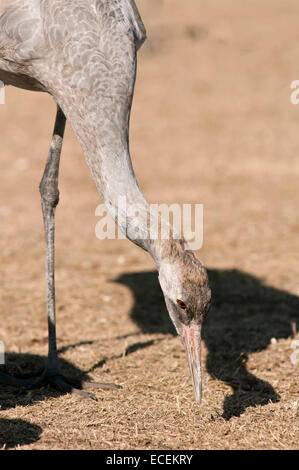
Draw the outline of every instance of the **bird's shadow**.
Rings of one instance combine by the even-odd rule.
[[[46,398],[55,397],[66,394],[67,392],[57,390],[49,386],[44,387],[40,387],[31,391],[22,390],[22,387],[11,386],[4,383],[6,374],[16,377],[20,374],[26,374],[43,369],[46,357],[39,355],[28,353],[23,353],[7,352],[5,355],[5,365],[0,366],[0,405],[1,411],[19,406],[27,406],[35,402],[41,401]],[[61,354],[71,349],[75,349],[83,345],[93,345],[97,340],[87,340],[72,344],[69,344],[58,349],[60,370],[65,377],[75,381],[77,388],[81,389],[83,383],[95,380],[89,375],[94,371],[103,367],[106,363],[112,359],[117,359],[131,354],[138,350],[151,346],[155,342],[152,340],[142,342],[138,341],[128,346],[124,351],[117,355],[109,355],[109,357],[103,357],[88,369],[84,371],[71,362],[62,357]],[[38,378],[32,380],[37,380]]]
[[[34,402],[42,401],[46,397],[55,397],[67,393],[59,391],[47,386],[30,391],[21,393],[19,389],[8,385],[1,382],[1,374],[7,374],[15,376],[20,373],[25,374],[42,369],[46,359],[44,356],[28,353],[5,352],[5,365],[2,365],[0,371],[0,397],[1,411],[18,406],[26,406]],[[87,371],[81,370],[72,363],[59,356],[59,363],[61,371],[65,376],[75,380],[80,389],[82,382],[92,380]],[[63,347],[58,350],[59,354],[82,345],[91,344],[95,341],[82,341],[80,342]]]
[[[213,299],[211,309],[203,327],[203,339],[208,350],[206,369],[210,375],[230,385],[234,393],[224,398],[223,409],[223,417],[228,420],[233,416],[240,416],[248,406],[264,405],[270,402],[277,402],[280,398],[271,384],[255,376],[247,370],[246,363],[250,354],[267,348],[272,338],[289,338],[292,333],[292,324],[298,318],[299,304],[299,297],[282,290],[267,286],[258,278],[250,274],[235,269],[231,270],[214,270],[208,270]],[[134,296],[135,303],[131,311],[131,318],[136,323],[143,333],[153,333],[176,334],[166,310],[165,304],[155,271],[122,274],[114,281],[125,285],[130,288]]]
[[[250,354],[267,348],[273,337],[277,339],[290,337],[292,333],[292,325],[298,317],[299,305],[299,297],[282,290],[267,286],[259,279],[250,274],[236,270],[208,270],[213,299],[212,307],[204,324],[202,335],[208,350],[206,365],[207,372],[213,377],[226,383],[231,386],[233,393],[225,397],[223,405],[223,417],[228,420],[233,416],[240,416],[248,406],[263,405],[271,402],[277,402],[280,398],[271,384],[251,374],[245,367]],[[129,287],[134,295],[134,304],[129,314],[142,333],[159,333],[177,335],[169,318],[162,293],[159,285],[156,271],[125,273],[113,281]],[[51,396],[58,396],[63,394],[50,388],[35,390],[32,394],[17,396],[7,392],[7,386],[0,385],[1,410],[19,406],[24,406]],[[20,368],[25,372],[37,369],[43,365],[45,358],[38,355],[8,352],[5,356],[8,372],[18,372]],[[82,382],[90,380],[89,373],[103,366],[111,357],[104,357],[87,371],[83,371],[70,362],[60,357],[60,366],[63,373]],[[153,341],[135,343],[127,348],[126,355],[133,353],[138,349],[151,346]],[[83,344],[91,344],[95,341],[84,341],[61,348],[59,354]]]
[[[0,418],[0,449],[8,449],[15,448],[22,445],[28,445],[38,441],[42,433],[42,429],[38,425],[34,424],[22,419],[10,419]]]

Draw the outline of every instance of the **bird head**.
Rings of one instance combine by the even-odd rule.
[[[201,376],[201,359],[200,355],[201,343],[201,329],[203,321],[210,307],[211,299],[211,293],[208,282],[208,278],[206,270],[200,262],[191,251],[184,251],[164,261],[160,264],[159,271],[159,281],[170,317],[185,348],[187,355],[196,401],[200,404],[202,383]]]

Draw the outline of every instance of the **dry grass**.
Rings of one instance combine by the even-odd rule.
[[[148,28],[149,40],[139,55],[139,72],[132,118],[132,154],[140,185],[150,202],[203,202],[205,209],[205,246],[197,255],[209,267],[214,303],[205,325],[203,350],[204,392],[202,405],[198,407],[194,401],[184,352],[167,316],[151,258],[128,241],[97,240],[94,234],[96,205],[100,202],[79,147],[71,131],[67,131],[61,167],[61,202],[57,210],[57,270],[58,342],[63,369],[69,374],[123,384],[121,391],[96,391],[98,401],[82,401],[76,397],[45,389],[22,397],[11,396],[6,387],[0,387],[0,447],[30,449],[291,449],[298,447],[298,367],[291,363],[292,322],[297,322],[299,308],[298,217],[299,193],[298,188],[299,108],[290,104],[290,81],[299,78],[298,61],[299,55],[298,0],[254,0],[247,2],[212,0],[168,0],[151,8],[151,0],[139,0],[139,4]],[[30,369],[40,364],[47,351],[44,281],[43,235],[38,186],[46,156],[55,113],[54,105],[49,96],[8,89],[6,106],[1,106],[0,273],[0,339],[5,342],[8,370]]]

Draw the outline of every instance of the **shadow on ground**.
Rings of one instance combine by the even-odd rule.
[[[49,386],[38,388],[31,391],[22,391],[20,394],[20,387],[11,386],[4,383],[6,379],[5,374],[11,375],[17,377],[19,373],[25,374],[40,370],[43,366],[46,358],[44,356],[22,353],[7,352],[5,355],[5,365],[0,367],[0,409],[4,410],[18,406],[26,406],[34,402],[41,401],[46,398],[59,396],[67,393],[55,389]],[[103,358],[92,366],[89,370],[83,371],[70,362],[61,357],[61,354],[70,349],[74,349],[83,345],[90,345],[97,341],[88,340],[65,346],[58,349],[59,359],[59,363],[62,374],[67,378],[74,380],[76,384],[76,388],[81,389],[83,382],[93,381],[89,374],[94,371],[103,367],[109,360],[123,358],[123,353]],[[126,356],[131,354],[138,350],[151,346],[156,341],[150,340],[143,342],[137,342],[127,347],[125,351]],[[38,378],[30,380],[37,380]]]
[[[298,316],[299,306],[299,298],[287,292],[264,285],[261,280],[247,273],[236,270],[208,270],[209,277],[213,295],[212,307],[203,327],[203,339],[208,349],[206,368],[210,375],[229,384],[233,390],[233,394],[225,398],[223,406],[223,417],[228,420],[233,416],[240,416],[248,406],[264,405],[270,402],[277,402],[280,398],[271,385],[248,372],[246,365],[249,354],[265,349],[273,337],[277,339],[290,337],[292,333],[292,324]],[[135,302],[131,312],[131,318],[136,323],[143,333],[153,333],[176,334],[168,315],[155,270],[149,272],[125,273],[114,281],[123,284],[130,288],[134,296]]]
[[[18,393],[18,389],[0,382],[0,403],[2,411],[17,406],[25,406],[30,404],[33,402],[41,401],[46,397],[53,397],[65,394],[48,386],[36,389],[32,391],[22,393]],[[8,374],[15,376],[20,373],[30,373],[34,371],[37,371],[43,367],[45,360],[43,356],[24,353],[21,354],[12,352],[7,352],[5,355],[5,366],[1,366],[0,373],[0,380],[1,378],[1,373]],[[61,371],[65,376],[76,380],[78,388],[81,388],[80,384],[85,381],[92,380],[88,373],[79,369],[72,363],[60,357],[59,360]],[[84,344],[92,344],[94,341],[86,341],[75,344],[69,345],[58,350],[59,355],[67,350],[75,348]]]
[[[261,280],[247,273],[236,270],[208,270],[213,296],[212,306],[203,328],[203,338],[208,350],[206,368],[209,374],[231,386],[233,393],[224,399],[223,410],[223,417],[228,420],[233,416],[240,416],[248,406],[266,405],[269,401],[277,402],[280,398],[270,383],[264,381],[250,373],[246,367],[249,354],[266,349],[273,337],[277,339],[290,337],[292,333],[292,323],[296,320],[299,309],[299,298],[285,291],[264,285]],[[143,333],[159,333],[177,335],[167,313],[162,293],[159,285],[156,271],[134,273],[125,273],[114,281],[129,287],[133,293],[135,302],[131,312],[131,317]],[[0,392],[1,409],[3,410],[17,406],[25,406],[48,397],[61,395],[62,393],[50,388],[36,390],[20,396],[13,395],[9,387],[1,385]],[[11,373],[31,371],[42,367],[45,357],[29,354],[8,353],[6,355],[6,364],[5,369]],[[84,382],[91,379],[88,373],[103,366],[111,357],[103,358],[88,371],[82,371],[70,362],[60,357],[61,370],[67,376]],[[126,355],[134,352],[138,349],[152,346],[153,340],[129,345]],[[59,352],[85,344],[93,344],[92,340],[63,347]],[[0,438],[3,432],[0,424]],[[35,433],[28,433],[29,437]]]
[[[3,449],[16,448],[17,446],[26,445],[33,443],[39,440],[42,432],[42,429],[38,426],[27,421],[20,419],[6,419],[0,418],[0,448]]]

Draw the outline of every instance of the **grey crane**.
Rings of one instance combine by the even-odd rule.
[[[146,38],[145,29],[136,6],[133,0],[0,0],[0,80],[6,85],[12,85],[24,89],[50,93],[57,104],[57,113],[51,145],[45,169],[40,185],[41,200],[46,242],[46,271],[48,330],[48,355],[43,369],[23,377],[15,377],[0,371],[0,383],[9,384],[27,391],[47,384],[65,392],[74,392],[86,397],[92,395],[75,387],[72,380],[63,376],[60,370],[56,344],[56,329],[54,268],[54,249],[55,209],[59,200],[58,179],[59,163],[66,120],[67,118],[79,141],[97,188],[110,213],[128,239],[147,251],[152,257],[157,267],[160,284],[170,317],[186,349],[196,401],[201,402],[201,369],[200,350],[202,322],[209,309],[211,296],[206,270],[191,250],[186,249],[184,237],[176,237],[173,229],[168,238],[153,235],[148,226],[149,206],[140,190],[134,174],[129,151],[129,121],[136,74],[136,53]],[[139,208],[138,225],[144,235],[136,240],[128,217],[119,217],[118,196],[126,197],[127,207],[137,203]],[[117,387],[113,384],[92,384],[90,386]],[[167,222],[160,218],[160,226]],[[83,384],[81,388],[87,388],[89,384]]]

